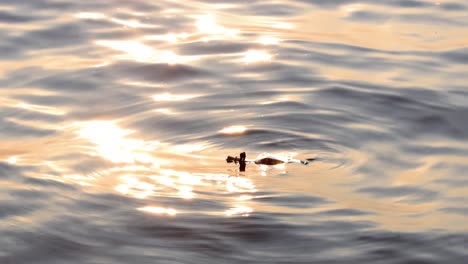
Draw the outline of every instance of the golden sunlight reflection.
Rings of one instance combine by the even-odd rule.
[[[158,26],[147,24],[142,23],[137,20],[126,20],[114,18],[112,18],[111,21],[117,24],[132,28],[155,28]]]
[[[45,106],[29,104],[27,103],[19,103],[15,105],[16,107],[32,111],[48,114],[53,115],[64,115],[67,113],[54,107]]]
[[[239,32],[239,30],[233,29],[229,29],[222,26],[218,25],[214,17],[210,15],[205,15],[203,16],[198,16],[195,24],[199,32],[205,34],[214,36],[227,37],[232,37],[236,36]]]
[[[365,5],[361,4],[349,4],[351,5],[346,5],[341,8],[341,10],[342,10],[347,13],[352,13],[356,11],[359,11],[365,8]]]
[[[151,47],[141,43],[137,41],[118,41],[104,40],[95,41],[97,45],[104,46],[124,53],[126,54],[117,56],[118,59],[138,61],[138,62],[159,63],[175,64],[182,63],[189,61],[187,57],[180,56],[172,51],[168,50],[164,50],[160,51],[156,50]]]
[[[7,160],[6,158],[6,162],[10,163],[11,164],[16,164],[18,162],[18,158],[16,156],[13,156],[9,157]]]
[[[167,87],[165,84],[161,83],[142,82],[138,81],[123,81],[122,84],[129,85],[129,86],[146,87],[162,88],[166,88]]]
[[[64,179],[70,180],[83,186],[91,186],[93,185],[89,182],[96,180],[96,177],[95,177],[91,175],[87,175],[85,176],[77,174],[69,174],[67,175],[63,175]]]
[[[119,177],[120,183],[114,187],[115,191],[123,195],[139,199],[143,199],[160,196],[169,197],[176,197],[187,200],[193,199],[198,195],[197,191],[202,192],[208,192],[214,188],[216,191],[223,190],[227,193],[237,194],[235,193],[243,194],[239,197],[234,199],[238,202],[244,202],[252,199],[253,195],[248,195],[245,193],[254,193],[257,191],[255,185],[252,180],[244,177],[236,177],[225,174],[199,173],[192,173],[168,169],[156,170],[156,174],[149,176],[124,175]],[[237,207],[229,209],[226,214],[232,215],[239,214],[247,214],[253,211],[245,207]]]
[[[215,173],[196,173],[172,169],[160,169],[161,164],[167,164],[168,160],[157,159],[153,156],[156,150],[166,155],[183,155],[193,157],[191,153],[206,149],[207,143],[197,143],[174,145],[162,143],[158,141],[146,141],[132,138],[133,130],[121,128],[117,121],[97,121],[75,122],[72,126],[73,131],[77,134],[79,139],[83,139],[90,143],[85,149],[91,155],[95,155],[116,163],[118,167],[107,169],[102,172],[83,175],[70,172],[60,164],[48,163],[53,170],[65,174],[64,179],[72,181],[84,186],[90,185],[90,181],[95,181],[105,175],[117,175],[117,183],[112,183],[114,191],[122,195],[138,199],[145,199],[158,196],[175,197],[188,200],[213,190],[222,191],[227,194],[240,194],[240,199],[234,198],[237,202],[247,201],[253,198],[250,194],[257,192],[256,186],[252,180],[246,177]],[[224,213],[228,215],[248,215],[254,209],[243,206],[235,206]],[[138,209],[151,213],[172,215],[176,213],[168,208],[163,208],[150,206]]]
[[[171,170],[162,170],[160,176],[152,176],[151,178],[161,184],[175,188],[181,193],[192,192],[194,186],[203,187],[210,187],[216,186],[226,190],[229,193],[239,193],[248,192],[253,193],[257,191],[254,183],[250,179],[242,177],[236,177],[225,174],[196,173],[192,174],[187,172],[183,172]],[[192,186],[192,188],[183,187],[181,188],[176,186]]]
[[[249,216],[253,211],[253,209],[249,207],[245,206],[235,206],[225,211],[224,214],[228,216],[240,215],[243,216]]]
[[[295,100],[300,101],[300,98],[292,98],[289,96],[282,96],[272,100],[268,101],[260,102],[260,104],[265,105],[277,103],[290,101],[294,101]]]
[[[250,192],[252,193],[257,191],[255,185],[250,178],[240,177],[231,176],[227,174],[196,174],[201,177],[202,177],[204,182],[208,181],[216,183],[218,185],[224,186],[225,189],[230,193]]]
[[[217,3],[215,4],[211,4],[211,6],[215,9],[227,9],[234,8],[238,5],[234,4],[224,3]]]
[[[262,176],[266,176],[269,174],[266,172],[273,170],[282,170],[281,173],[286,173],[285,168],[286,170],[286,168],[285,164],[279,164],[271,166],[261,164],[263,165],[259,165],[258,168],[260,171],[260,175]]]
[[[247,50],[243,55],[242,61],[246,63],[265,62],[271,61],[272,57],[272,55],[265,51],[259,50]]]
[[[155,35],[145,36],[144,39],[151,40],[160,40],[165,41],[169,43],[174,44],[185,40],[189,38],[190,38],[191,35],[187,33],[181,33],[177,34],[173,33],[169,33],[165,35]]]
[[[207,148],[208,146],[207,144],[201,143],[194,143],[192,144],[184,144],[174,145],[169,147],[169,150],[179,153],[189,154],[190,153],[201,151]]]
[[[155,185],[150,183],[144,182],[134,176],[126,175],[125,176],[121,176],[120,178],[123,183],[120,184],[114,188],[114,190],[124,195],[127,195],[135,198],[142,199],[143,199],[153,194],[155,189]]]
[[[80,19],[92,19],[90,20],[105,19],[107,17],[106,15],[101,13],[87,12],[83,12],[75,14],[75,18],[76,17]]]
[[[256,41],[259,43],[260,43],[264,45],[277,45],[281,42],[280,41],[278,38],[270,36],[262,36]]]
[[[250,195],[242,195],[236,199],[240,201],[245,201],[252,200],[254,197]]]
[[[257,191],[255,186],[253,182],[250,179],[241,177],[229,177],[227,180],[226,185],[226,189],[231,193],[248,192],[252,192],[252,193]]]
[[[158,94],[153,96],[153,99],[156,101],[181,101],[194,98],[199,96],[200,95],[188,94],[179,94],[177,95],[169,93],[161,93],[163,94]]]
[[[167,115],[171,115],[176,114],[175,112],[170,109],[166,108],[161,108],[159,109],[155,109],[154,111],[158,113],[161,113]]]
[[[75,17],[79,19],[94,20],[107,20],[112,22],[126,27],[135,28],[155,28],[158,26],[154,25],[146,24],[142,23],[139,21],[134,19],[130,20],[118,19],[119,18],[110,17],[106,15],[101,13],[91,12],[81,12],[76,14],[75,13]],[[137,13],[133,13],[137,15],[139,14]]]
[[[169,9],[165,9],[161,11],[161,13],[168,14],[172,15],[173,14],[183,13],[183,10],[181,9],[171,8],[167,8]]]
[[[217,40],[223,40],[227,38],[234,38],[238,36],[240,30],[227,28],[222,26],[217,23],[213,15],[201,15],[197,16],[194,16],[195,22],[196,31],[188,33],[187,32],[175,33],[169,33],[161,35],[148,35],[141,38],[144,40],[158,40],[167,42],[171,44],[196,41],[200,40],[204,41]],[[184,61],[188,61],[188,57],[181,58],[179,55],[179,60],[184,59]],[[191,60],[195,60],[198,56],[190,56]]]
[[[91,121],[87,122],[82,122],[74,123],[74,127],[78,128],[78,133],[80,137],[89,141],[95,145],[95,153],[91,153],[105,158],[115,163],[133,163],[138,162],[150,164],[155,167],[159,167],[159,163],[158,160],[149,154],[160,145],[160,141],[146,141],[127,138],[128,135],[133,133],[133,131],[120,128],[114,121]]]
[[[164,181],[170,183],[167,185],[172,185],[175,183],[186,185],[202,185],[202,179],[191,174],[191,173],[166,169],[165,170],[161,170],[161,176],[166,178]],[[178,178],[174,181],[167,181],[167,178],[170,178],[172,176]],[[158,180],[158,177],[155,178]]]
[[[183,58],[172,51],[163,51],[159,53],[158,58],[159,61],[165,63],[171,64],[175,64],[183,62]]]
[[[45,161],[44,164],[55,171],[60,172],[65,172],[66,170],[54,162],[50,161]]]
[[[193,188],[194,187],[185,185],[186,186],[181,186],[177,187],[178,191],[178,196],[184,199],[190,199],[194,198],[195,194],[193,192]]]
[[[58,127],[54,124],[49,123],[51,122],[46,122],[45,120],[35,119],[24,119],[11,117],[4,119],[9,122],[22,126],[41,129],[49,129],[54,130]]]
[[[242,134],[248,129],[244,126],[238,125],[234,126],[232,126],[226,127],[220,130],[219,132],[223,134],[229,134],[234,135],[238,134]]]
[[[269,24],[272,27],[279,29],[283,29],[287,30],[292,29],[295,27],[293,24],[287,22],[279,21],[270,21]]]
[[[170,216],[174,216],[178,213],[177,212],[175,209],[171,208],[167,208],[151,206],[147,206],[143,207],[137,208],[137,210],[149,213],[156,214],[164,214]]]

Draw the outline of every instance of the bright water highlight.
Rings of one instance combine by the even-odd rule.
[[[442,263],[465,263],[468,258],[468,91],[468,2],[461,0],[413,0],[347,1],[343,0],[213,1],[209,0],[165,1],[132,1],[0,0],[0,263]],[[318,158],[307,166],[292,163],[272,166],[247,164],[245,171],[225,161],[227,155],[237,155],[244,150],[251,159],[264,152],[299,159]]]

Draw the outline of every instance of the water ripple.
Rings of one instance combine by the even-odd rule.
[[[466,66],[468,59],[465,1],[395,0],[281,0],[268,3],[260,0],[220,2],[209,0],[170,1],[112,0],[107,2],[38,0],[0,1],[0,167],[0,263],[377,263],[463,263],[467,257],[467,168],[468,102]],[[260,154],[293,157],[300,160],[315,159],[306,166],[296,163],[273,166],[226,163],[226,155],[237,156],[243,151],[250,160]]]

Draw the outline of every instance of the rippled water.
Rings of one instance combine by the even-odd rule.
[[[212,0],[162,1],[130,1],[0,0],[0,263],[434,263],[465,263],[468,258],[468,73],[468,4],[465,0],[434,1],[412,0],[323,0],[231,1],[224,3]],[[245,171],[225,162],[226,155],[237,155],[244,150],[251,159],[264,152],[301,159],[318,158],[307,166],[293,164],[271,167],[248,164]]]

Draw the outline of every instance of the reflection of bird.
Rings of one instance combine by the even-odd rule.
[[[239,158],[237,157],[228,156],[226,159],[227,162],[230,163],[234,162],[235,164],[239,163],[241,167],[241,171],[245,171],[245,164],[248,163],[253,163],[261,165],[275,165],[287,163],[300,163],[306,165],[310,162],[311,162],[317,159],[315,158],[307,159],[303,160],[293,159],[289,157],[278,156],[266,153],[261,154],[254,160],[248,160],[247,161],[245,152],[241,152]]]

